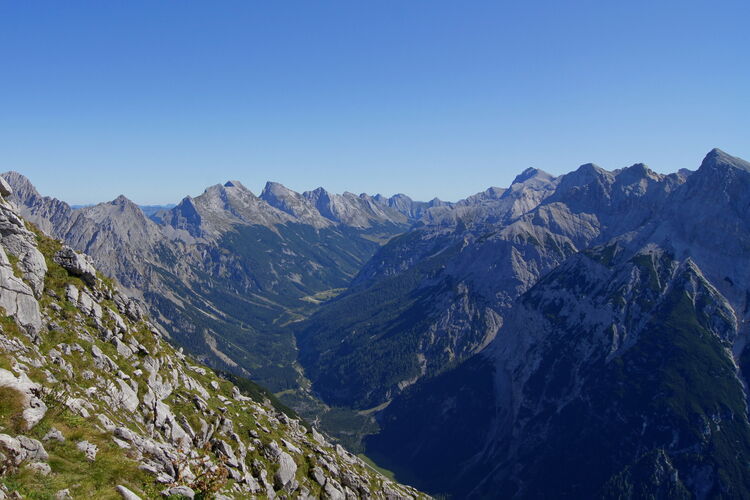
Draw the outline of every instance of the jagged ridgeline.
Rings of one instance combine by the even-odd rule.
[[[154,498],[421,498],[417,491],[390,481],[338,445],[334,446],[316,430],[270,400],[254,385],[250,398],[231,383],[173,348],[143,313],[140,305],[117,290],[114,283],[95,271],[88,256],[79,254],[26,223],[6,200],[12,191],[0,180],[0,407],[0,497],[45,499]]]

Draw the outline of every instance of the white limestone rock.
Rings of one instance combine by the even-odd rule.
[[[40,397],[41,393],[41,387],[37,384],[31,381],[25,373],[22,373],[17,377],[10,371],[0,368],[0,387],[8,387],[18,392],[22,395],[22,401],[24,408],[22,415],[28,429],[31,429],[42,420],[47,410],[47,406]]]
[[[79,277],[90,286],[94,286],[97,282],[96,271],[90,257],[84,254],[80,254],[68,246],[65,246],[53,256],[53,260],[69,272]]]
[[[98,447],[94,444],[84,440],[76,444],[77,449],[83,452],[87,460],[93,462],[96,458],[98,451]]]
[[[122,496],[123,500],[142,500],[140,496],[137,495],[133,492],[124,486],[118,485],[116,488],[117,492]]]

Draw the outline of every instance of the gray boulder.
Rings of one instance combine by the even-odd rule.
[[[26,460],[33,461],[45,461],[49,460],[49,456],[41,442],[35,439],[24,436],[17,436],[18,441],[25,452]]]
[[[77,443],[76,447],[85,454],[87,460],[94,461],[98,452],[98,447],[94,444],[84,440],[78,443]]]
[[[6,459],[12,459],[15,465],[20,465],[26,458],[26,452],[21,445],[19,441],[15,438],[6,434],[0,434],[0,452],[8,458]]]
[[[326,477],[323,471],[320,467],[316,466],[312,468],[310,473],[313,478],[320,486],[324,486],[326,481]]]
[[[52,441],[52,440],[60,442],[64,442],[65,438],[61,432],[57,428],[52,427],[45,435],[42,439],[45,441]]]
[[[162,491],[161,494],[166,497],[177,496],[193,499],[195,495],[195,493],[193,489],[187,486],[173,486],[175,487],[168,488]]]
[[[116,488],[117,492],[122,496],[124,500],[143,500],[139,496],[124,486],[118,485]]]
[[[0,387],[8,387],[18,392],[22,395],[23,399],[24,410],[22,415],[29,429],[35,426],[46,414],[47,408],[45,404],[37,395],[41,390],[38,384],[33,382],[23,373],[17,377],[10,371],[0,368]]]
[[[41,330],[41,317],[38,303],[32,288],[21,279],[17,277],[4,249],[0,247],[0,305],[8,315],[12,316],[33,336]]]
[[[275,474],[274,479],[277,487],[284,489],[295,489],[291,487],[295,484],[295,474],[297,470],[297,466],[292,457],[288,453],[281,451],[277,459],[279,466],[279,468]]]
[[[54,261],[72,274],[81,277],[89,286],[93,286],[97,283],[96,271],[92,263],[91,258],[86,255],[78,253],[68,246],[64,246],[61,250],[56,253],[53,258]]]
[[[4,178],[0,177],[0,194],[4,197],[8,197],[12,195],[13,191],[11,187]]]
[[[323,498],[334,500],[345,500],[346,496],[344,492],[342,487],[334,480],[331,479],[326,482],[323,493]]]
[[[46,476],[51,473],[51,469],[50,465],[44,462],[32,462],[27,466],[31,469],[42,475]]]
[[[0,241],[4,250],[17,258],[17,267],[33,290],[36,297],[41,297],[44,285],[44,279],[47,269],[45,259],[36,246],[36,235],[25,227],[25,223],[9,205],[3,202],[0,206]]]

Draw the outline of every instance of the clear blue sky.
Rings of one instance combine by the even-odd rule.
[[[239,179],[257,193],[269,178],[301,191],[321,185],[333,191],[405,193],[419,199],[458,199],[493,185],[506,186],[524,167],[535,166],[559,175],[591,160],[611,170],[641,161],[662,172],[696,167],[705,153],[714,146],[750,159],[750,2],[470,1],[414,0],[330,1],[40,1],[0,0],[0,170],[14,169],[28,175],[42,192],[76,203],[105,201],[122,193],[139,203],[173,202],[226,179]]]

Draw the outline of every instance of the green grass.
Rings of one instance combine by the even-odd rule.
[[[25,423],[22,416],[24,408],[24,395],[17,391],[9,387],[0,387],[0,426],[3,432],[11,431],[16,434],[21,433],[25,430]]]
[[[23,274],[18,267],[19,259],[18,257],[10,252],[5,252],[11,265],[13,272],[16,277],[21,279],[23,278]]]
[[[1,479],[10,489],[20,492],[25,498],[40,499],[52,499],[55,492],[68,487],[74,498],[120,499],[115,490],[115,485],[122,484],[148,498],[158,497],[158,488],[151,475],[139,469],[139,462],[127,456],[127,452],[116,445],[108,434],[97,431],[93,420],[83,418],[65,409],[61,411],[49,411],[45,417],[28,435],[39,440],[52,426],[61,431],[66,438],[65,442],[50,441],[43,443],[50,457],[48,462],[52,470],[50,476],[43,476],[30,469],[23,467],[17,472]],[[87,461],[83,453],[77,449],[76,443],[82,440],[86,440],[97,445],[99,451],[94,462]],[[4,402],[8,399],[2,394],[0,401]]]
[[[366,455],[361,453],[356,455],[365,462],[369,466],[376,471],[385,477],[396,482],[395,475],[392,471],[386,469],[379,466]]]
[[[301,298],[301,300],[315,304],[320,304],[329,300],[330,300],[344,292],[347,289],[343,288],[334,288],[336,289],[325,290],[312,295],[306,296]]]

